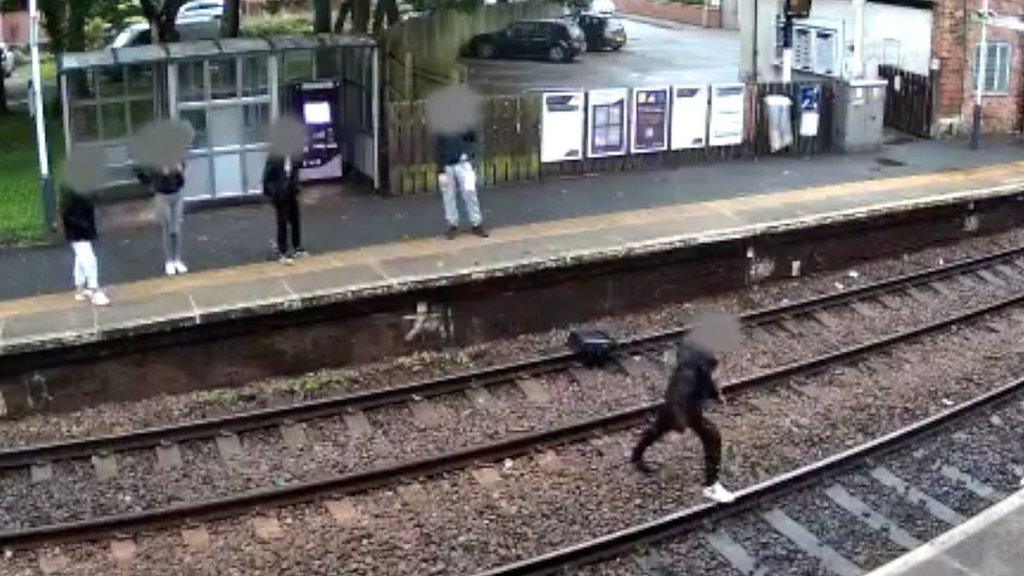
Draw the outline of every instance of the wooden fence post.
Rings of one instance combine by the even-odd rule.
[[[404,55],[404,64],[403,68],[404,76],[404,80],[403,84],[404,88],[404,95],[406,99],[413,100],[415,99],[414,88],[414,57],[412,53],[407,51]]]

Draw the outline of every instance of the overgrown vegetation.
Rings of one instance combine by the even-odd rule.
[[[251,17],[244,19],[241,24],[240,36],[246,36],[301,35],[306,34],[311,34],[313,30],[311,15],[306,12],[297,12],[295,13],[281,13],[274,15],[267,15]]]

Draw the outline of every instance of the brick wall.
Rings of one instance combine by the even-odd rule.
[[[16,11],[14,12],[4,12],[2,17],[3,35],[3,40],[9,45],[18,45],[27,44],[29,40],[29,20],[27,11]]]
[[[938,0],[934,9],[933,56],[939,59],[941,66],[938,83],[937,115],[941,132],[952,134],[969,132],[974,106],[974,50],[980,39],[980,24],[969,15],[981,8],[980,0]],[[1024,45],[1018,32],[989,27],[989,40],[1010,42],[1012,61],[1007,94],[985,96],[983,104],[983,126],[987,132],[1013,132],[1021,129],[1022,101],[1024,97],[1024,74],[1021,69],[1024,62]],[[989,0],[990,9],[1002,15],[1021,15],[1024,11],[1024,0]]]
[[[620,12],[710,28],[721,28],[720,8],[716,7],[710,7],[657,0],[616,0],[616,6]]]

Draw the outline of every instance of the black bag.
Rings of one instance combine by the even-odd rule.
[[[605,332],[596,330],[575,331],[575,330],[570,333],[567,344],[581,359],[584,365],[591,367],[601,366],[611,359],[613,353],[618,347],[617,341]]]

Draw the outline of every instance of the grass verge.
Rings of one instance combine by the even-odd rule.
[[[14,113],[0,117],[0,184],[0,245],[20,245],[38,243],[46,239],[44,216],[41,196],[35,136],[32,120],[24,113]],[[56,125],[50,125],[50,145],[55,167],[60,161],[57,152],[63,150],[63,146],[56,146],[53,138],[59,135],[59,129],[55,129]]]

